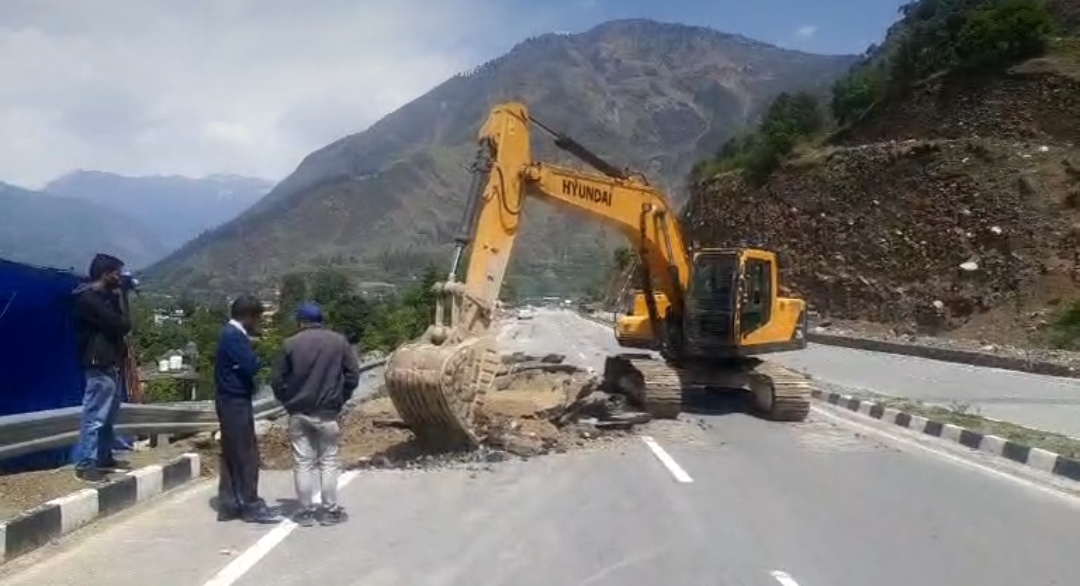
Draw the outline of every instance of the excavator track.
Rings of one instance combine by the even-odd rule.
[[[676,419],[682,410],[683,389],[684,385],[677,369],[664,361],[650,358],[626,357],[627,362],[641,374],[644,383],[642,391],[639,399],[645,412],[657,419]]]
[[[798,422],[805,420],[809,413],[813,386],[809,379],[803,375],[774,362],[763,361],[756,364],[748,374],[750,389],[755,395],[757,409],[762,416],[773,421]]]
[[[805,376],[772,362],[751,359],[719,368],[698,365],[683,367],[646,355],[622,354],[608,359],[605,369],[605,381],[611,390],[625,394],[648,414],[657,419],[676,419],[681,411],[684,393],[688,391],[722,388],[749,388],[755,399],[755,410],[764,418],[776,421],[796,422],[805,420],[809,412],[812,389],[811,383]]]

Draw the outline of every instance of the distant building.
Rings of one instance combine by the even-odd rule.
[[[165,310],[156,310],[153,315],[153,322],[155,326],[161,326],[167,323],[174,323],[181,326],[185,321],[184,312],[179,309],[169,311]]]

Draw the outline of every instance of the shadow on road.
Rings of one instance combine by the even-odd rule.
[[[753,412],[753,395],[747,390],[715,389],[702,390],[696,389],[684,392],[682,403],[682,411],[688,414],[721,416],[732,414],[749,414]]]

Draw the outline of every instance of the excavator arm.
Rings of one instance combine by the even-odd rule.
[[[479,131],[477,156],[472,166],[472,181],[446,282],[435,285],[437,302],[434,323],[420,339],[400,347],[389,359],[386,374],[388,392],[403,420],[421,439],[444,446],[476,445],[471,419],[491,385],[500,362],[491,332],[495,306],[520,228],[525,199],[533,197],[582,214],[623,233],[633,245],[648,276],[679,312],[690,272],[687,247],[675,213],[665,196],[642,178],[615,167],[566,136],[558,134],[532,118],[525,104],[505,103],[495,107]],[[589,173],[533,160],[530,131],[534,125],[553,137],[557,147],[577,157],[597,172]],[[659,319],[654,305],[650,313]]]
[[[451,277],[457,279],[460,265],[468,251],[469,257],[462,282],[469,291],[488,305],[493,304],[498,295],[520,226],[525,200],[531,196],[548,202],[559,208],[573,210],[622,233],[632,244],[657,290],[664,293],[678,312],[690,274],[690,263],[685,240],[672,207],[664,195],[645,181],[615,168],[567,138],[556,135],[555,145],[573,145],[568,150],[605,174],[589,173],[532,160],[529,126],[535,124],[524,105],[512,103],[497,106],[480,131],[480,148],[474,167],[475,181],[457,239]]]

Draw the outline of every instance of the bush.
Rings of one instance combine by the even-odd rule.
[[[696,168],[695,177],[700,178],[704,172],[711,170],[718,172],[741,169],[749,180],[756,183],[762,183],[799,141],[819,133],[826,125],[826,120],[817,97],[801,91],[795,94],[782,93],[770,104],[757,130],[730,138],[718,151],[713,164],[699,164]]]
[[[978,11],[966,22],[959,32],[956,48],[961,67],[969,69],[998,69],[1007,67],[1017,62],[1043,54],[1046,50],[1049,36],[1053,29],[1053,23],[1050,14],[1038,0],[1003,0],[992,7]]]
[[[1050,321],[1050,345],[1056,349],[1073,350],[1080,349],[1080,302],[1073,302],[1057,312]]]
[[[162,378],[145,381],[145,403],[156,403],[171,402],[189,400],[188,390],[191,383],[177,379]]]
[[[904,95],[918,82],[937,73],[954,69],[971,70],[999,69],[1044,53],[1053,27],[1053,18],[1042,0],[921,0],[901,6],[902,19],[891,28],[885,43],[869,51],[865,59],[834,85],[831,106],[832,115],[842,124],[853,121],[872,104],[888,95]]]
[[[872,68],[855,72],[850,75],[839,80],[834,84],[830,106],[831,111],[835,119],[840,123],[847,123],[853,121],[884,96],[886,87],[886,79],[885,72],[880,68]]]

